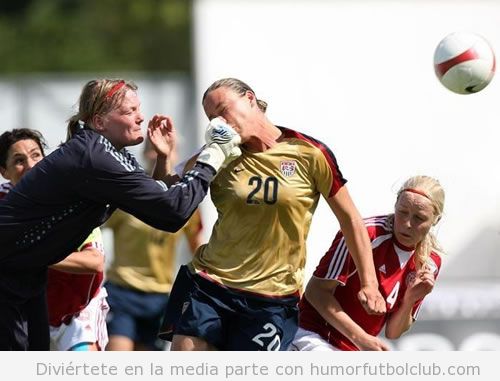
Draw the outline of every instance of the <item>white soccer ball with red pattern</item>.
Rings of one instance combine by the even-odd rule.
[[[460,94],[470,94],[478,92],[485,88],[489,84],[493,77],[495,72],[495,55],[489,43],[482,37],[476,34],[467,32],[456,32],[447,36],[440,42],[435,51],[434,58],[434,64],[435,72],[439,80],[445,87],[454,92]]]

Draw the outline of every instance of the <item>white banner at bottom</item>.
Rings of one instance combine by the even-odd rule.
[[[2,379],[38,380],[112,380],[201,380],[205,381],[214,380],[242,381],[247,380],[351,380],[442,380],[496,380],[498,376],[496,370],[500,352],[288,352],[91,352],[2,352]]]

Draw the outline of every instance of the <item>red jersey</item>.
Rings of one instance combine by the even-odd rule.
[[[401,305],[407,286],[413,282],[416,272],[413,251],[403,246],[397,242],[394,236],[387,215],[364,219],[372,245],[375,269],[379,284],[379,290],[386,301],[387,313],[383,315],[368,315],[358,300],[357,295],[360,289],[360,282],[354,262],[347,249],[344,237],[341,232],[337,234],[328,252],[324,255],[312,276],[320,278],[336,280],[340,283],[335,290],[334,295],[346,313],[361,327],[369,334],[376,336],[380,333],[390,314],[396,311]],[[300,327],[317,333],[334,346],[342,350],[359,350],[351,341],[324,320],[309,302],[303,297],[300,302]],[[441,264],[441,259],[436,253],[432,252],[428,260],[428,265],[437,277]],[[417,317],[423,298],[415,303],[413,310],[413,319]]]
[[[71,318],[85,308],[91,300],[99,293],[104,277],[102,272],[94,274],[76,274],[64,272],[48,268],[47,297],[49,320],[51,326],[59,326],[63,323],[68,323]],[[80,251],[92,247],[97,249],[103,252],[102,237],[99,228],[96,228],[82,245],[77,249]]]

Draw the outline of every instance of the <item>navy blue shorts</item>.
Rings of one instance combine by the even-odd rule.
[[[176,326],[182,314],[184,306],[194,286],[194,282],[192,278],[192,275],[186,265],[182,265],[177,274],[171,290],[170,296],[164,312],[161,328],[158,333],[158,337],[163,340],[172,341],[173,334]]]
[[[165,344],[156,338],[161,322],[164,310],[168,300],[168,294],[164,293],[147,293],[106,282],[105,287],[108,293],[107,300],[110,307],[110,311],[107,317],[107,328],[109,336],[115,335],[128,337],[135,342],[142,344],[151,350],[163,350]]]
[[[178,287],[172,289],[170,301],[175,300],[171,308],[167,307],[164,323],[170,327],[163,326],[164,338],[167,331],[171,333],[202,338],[220,350],[274,351],[287,349],[294,337],[298,326],[298,298],[294,296],[285,298],[267,298],[227,288],[196,275],[186,275],[187,268],[181,268],[182,288],[175,279]]]

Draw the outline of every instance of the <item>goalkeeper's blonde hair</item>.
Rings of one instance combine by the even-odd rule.
[[[98,79],[87,82],[83,88],[78,103],[78,111],[68,120],[66,141],[70,139],[80,128],[88,128],[93,129],[92,120],[95,115],[103,115],[118,107],[121,103],[127,90],[137,91],[137,85],[131,81],[126,81],[122,79]]]
[[[405,181],[405,182],[398,191],[396,204],[402,193],[406,191],[410,191],[421,194],[431,202],[433,209],[434,220],[433,221],[433,226],[437,224],[440,220],[444,211],[445,193],[440,183],[437,179],[427,176],[414,176]],[[415,248],[415,260],[417,269],[422,268],[426,263],[432,251],[433,251],[437,254],[443,254],[443,251],[433,232],[429,230],[424,239],[417,244]],[[394,221],[394,215],[391,215],[390,220],[392,225]]]

